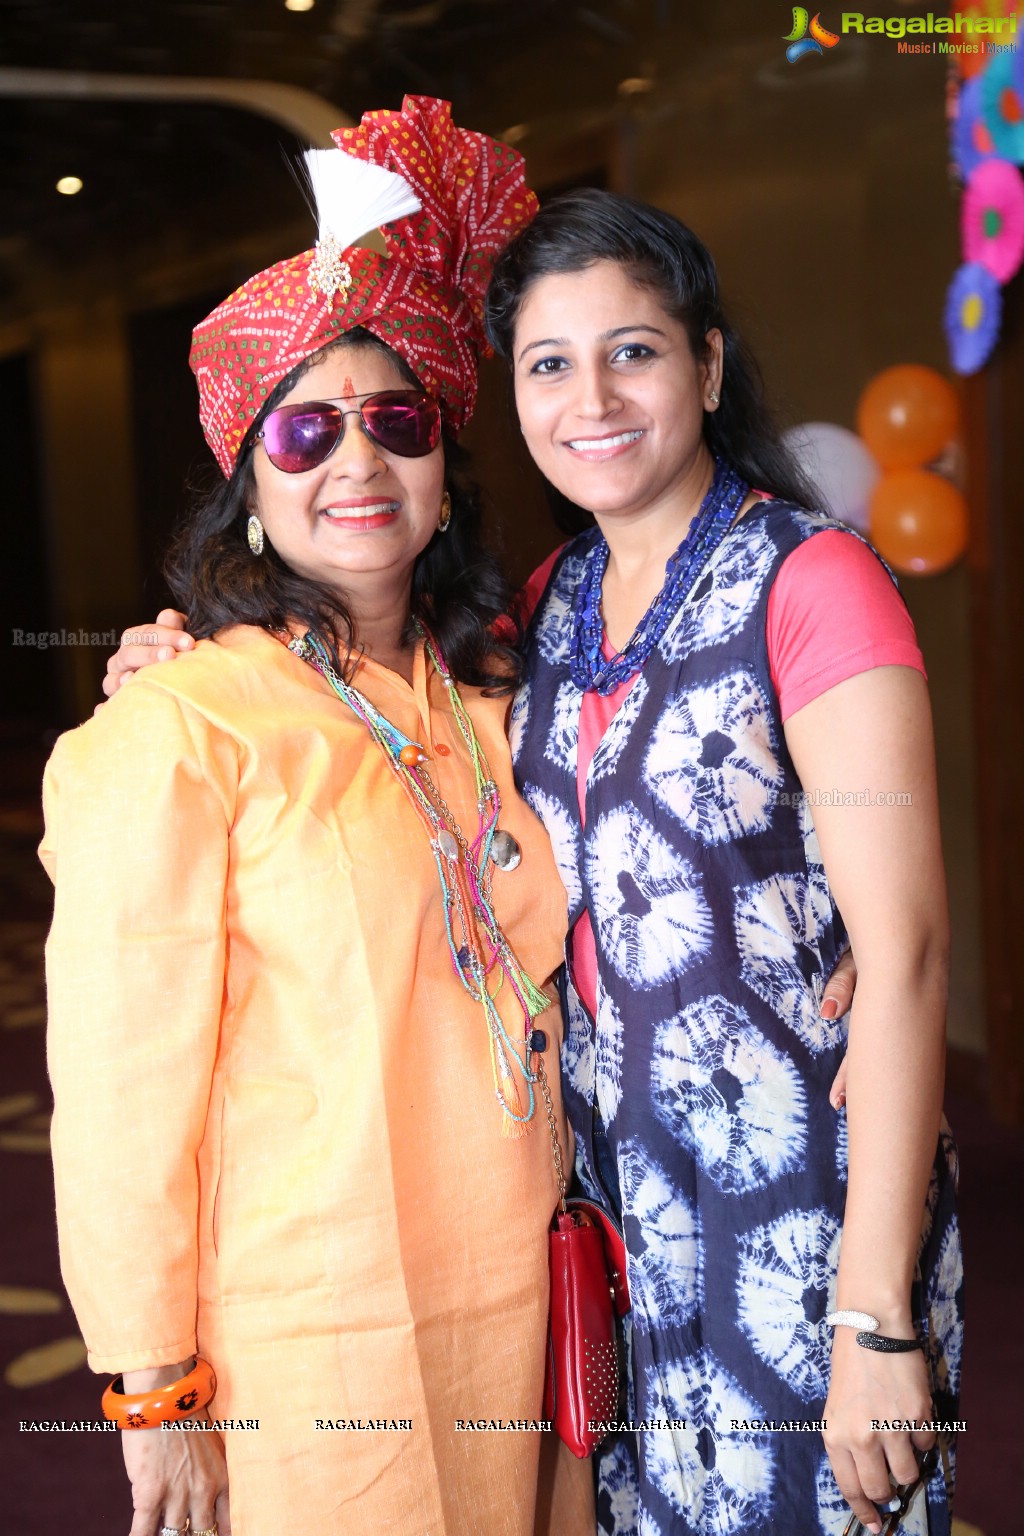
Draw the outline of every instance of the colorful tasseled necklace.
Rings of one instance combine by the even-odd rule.
[[[533,982],[516,957],[494,913],[491,886],[493,865],[513,870],[521,860],[519,846],[511,835],[498,829],[501,799],[469,716],[436,642],[417,624],[427,656],[447,690],[453,716],[474,766],[479,824],[473,841],[468,841],[427,770],[428,757],[423,748],[391,723],[360,691],[338,674],[322,641],[312,631],[289,641],[289,649],[316,669],[342,701],[362,720],[403,788],[427,832],[441,886],[446,933],[454,972],[465,989],[481,1003],[488,1029],[495,1094],[502,1108],[502,1134],[511,1137],[524,1136],[535,1109],[534,1083],[544,1080],[541,1064],[534,1068],[533,1056],[546,1048],[546,1037],[532,1022],[551,1002]],[[497,1008],[497,997],[506,982],[522,1011],[523,1033],[518,1043],[512,1039]]]

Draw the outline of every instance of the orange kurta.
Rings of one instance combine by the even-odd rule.
[[[44,861],[57,887],[47,958],[57,1206],[63,1273],[96,1371],[116,1371],[178,1361],[198,1348],[218,1372],[214,1417],[259,1421],[259,1430],[226,1432],[234,1536],[277,1536],[285,1520],[313,1532],[530,1536],[538,1487],[558,1468],[550,1528],[561,1536],[593,1536],[589,1470],[533,1431],[458,1430],[455,1422],[539,1419],[548,1288],[546,1227],[557,1196],[543,1108],[523,1140],[502,1138],[482,1011],[455,979],[444,931],[439,882],[425,831],[368,731],[308,665],[262,631],[239,627],[139,676],[86,724],[60,739],[46,772]],[[541,825],[513,792],[502,702],[465,688],[463,695],[503,798],[500,822],[524,848],[519,869],[494,872],[495,909],[519,957],[537,982],[547,982],[561,959],[566,900]],[[418,650],[413,684],[366,660],[355,682],[388,718],[432,753],[431,771],[460,826],[472,836],[478,824],[472,768],[442,685]],[[556,1006],[542,1016],[555,1103],[560,1023]],[[412,1422],[411,1430],[338,1430],[316,1425],[368,1419]]]

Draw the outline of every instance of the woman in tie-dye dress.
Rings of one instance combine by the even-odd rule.
[[[711,257],[676,220],[604,193],[580,192],[551,202],[500,261],[490,296],[491,338],[512,366],[520,420],[530,452],[555,489],[597,521],[552,558],[534,580],[528,671],[511,722],[519,783],[552,837],[571,906],[565,1087],[582,1185],[623,1220],[631,1294],[627,1420],[685,1420],[686,1427],[620,1432],[597,1452],[601,1532],[735,1536],[843,1531],[852,1508],[875,1530],[892,1480],[912,1483],[935,1421],[955,1421],[962,1342],[953,1145],[940,1125],[948,938],[928,699],[912,625],[887,570],[859,537],[820,514],[770,429],[750,362],[722,316]],[[949,1536],[952,1436],[939,1433],[939,1464],[916,1493],[899,1531]],[[849,935],[859,962],[859,988],[849,1021],[819,1017],[823,984]],[[861,1346],[855,1328],[824,1323],[836,1307],[872,1314],[878,1337],[922,1343],[893,1353]],[[831,1108],[828,1089],[848,1042],[847,1108]]]

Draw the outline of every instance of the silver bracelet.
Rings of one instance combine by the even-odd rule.
[[[832,1327],[840,1326],[851,1327],[866,1332],[877,1332],[880,1328],[880,1320],[872,1315],[861,1311],[850,1309],[841,1309],[829,1313],[824,1320],[826,1325]]]
[[[825,1323],[831,1327],[842,1326],[851,1327],[857,1330],[856,1341],[860,1347],[883,1353],[905,1353],[924,1347],[916,1336],[908,1339],[892,1337],[880,1333],[880,1320],[870,1314],[851,1309],[839,1309],[826,1316]]]

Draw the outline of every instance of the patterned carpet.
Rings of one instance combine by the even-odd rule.
[[[41,827],[32,801],[0,808],[0,1183],[3,1193],[0,1229],[0,1435],[6,1468],[0,1526],[5,1536],[49,1536],[68,1529],[80,1536],[124,1535],[131,1523],[131,1502],[115,1435],[100,1439],[88,1433],[40,1434],[19,1431],[20,1420],[97,1419],[100,1381],[85,1368],[85,1350],[59,1279],[48,1136],[51,1102],[45,1073],[43,947],[48,921],[50,887],[34,855]],[[1009,1323],[1024,1314],[1024,1239],[1019,1216],[1024,1175],[1024,1137],[991,1124],[952,1069],[947,1109],[960,1142],[963,1165],[962,1210],[968,1278],[967,1349],[961,1415],[970,1426],[961,1443],[959,1513],[953,1536],[1018,1536],[1023,1526],[1017,1514],[1024,1477],[1016,1384],[1024,1378],[1024,1335]]]

